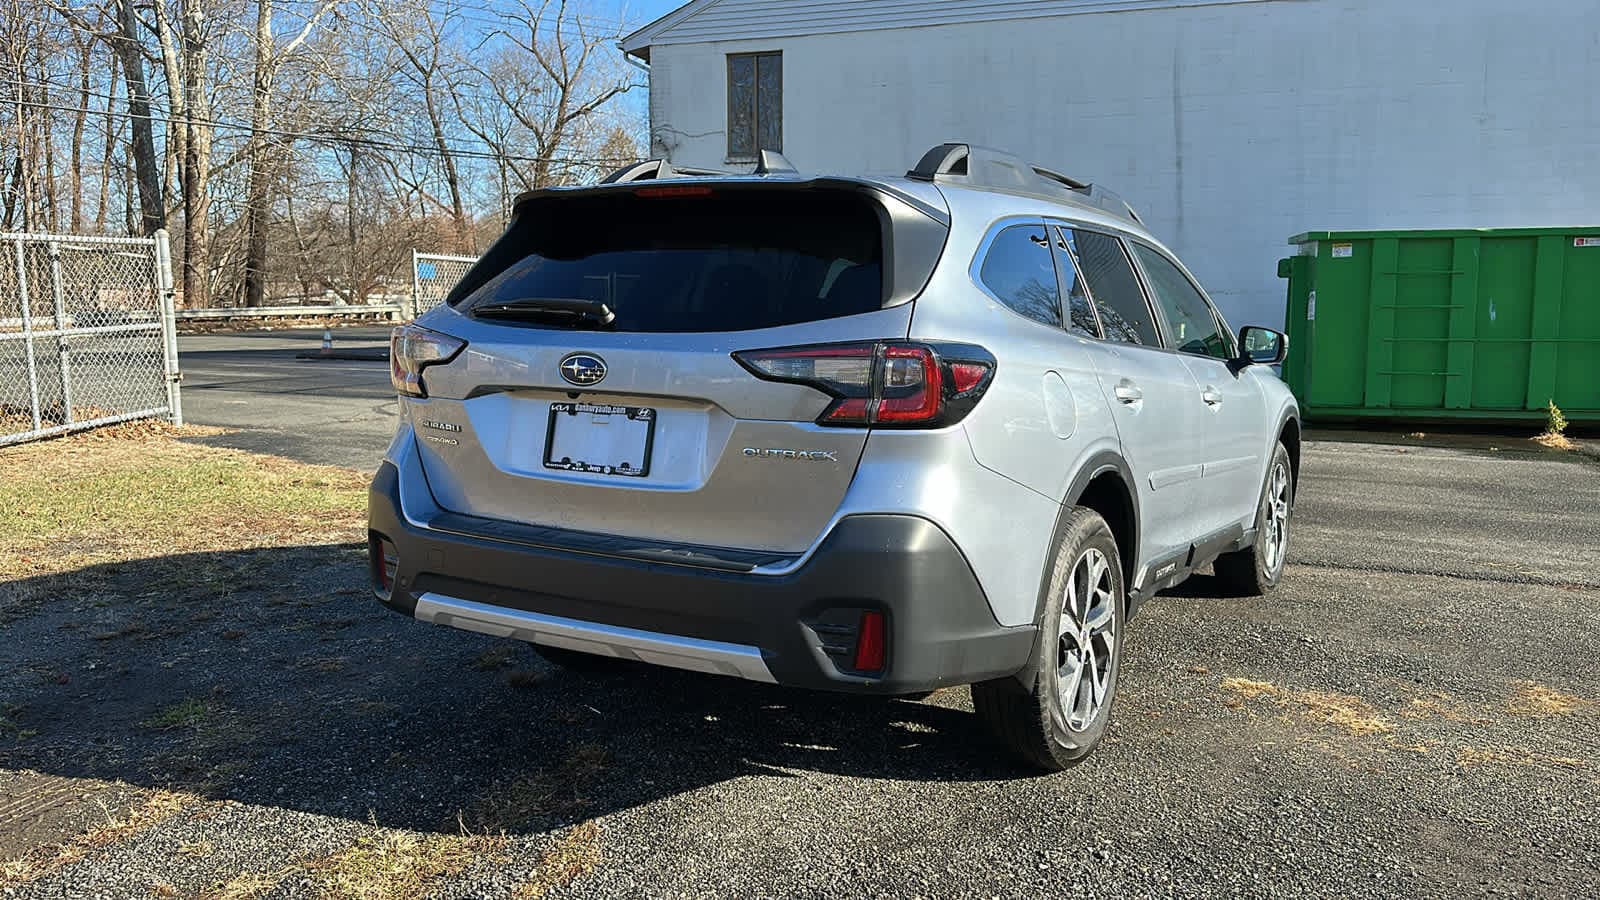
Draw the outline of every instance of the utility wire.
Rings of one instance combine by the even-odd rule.
[[[324,143],[338,147],[359,146],[366,149],[387,150],[425,155],[444,155],[481,160],[536,163],[543,162],[566,165],[601,165],[614,163],[620,165],[634,161],[630,158],[610,158],[542,157],[459,149],[441,150],[438,146],[377,141],[368,138],[319,132],[295,132],[272,129],[253,129],[248,124],[152,115],[150,121],[196,125]],[[143,118],[126,111],[101,109],[90,107],[75,107],[29,100],[12,101],[31,108],[127,118]]]

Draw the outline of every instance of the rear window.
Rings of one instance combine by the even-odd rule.
[[[760,329],[863,313],[884,307],[883,238],[878,210],[869,198],[844,191],[713,191],[708,194],[651,196],[630,192],[536,199],[525,204],[511,229],[462,282],[451,302],[469,315],[474,308],[548,297],[603,302],[617,316],[612,330],[627,332],[697,332]],[[640,192],[705,190],[697,186],[664,184],[639,188]],[[546,322],[529,322],[535,327],[552,327]]]

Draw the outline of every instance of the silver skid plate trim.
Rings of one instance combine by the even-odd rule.
[[[417,620],[498,637],[518,639],[532,643],[706,673],[726,675],[765,683],[776,683],[757,647],[672,635],[565,618],[488,605],[427,591],[418,597],[414,615]]]

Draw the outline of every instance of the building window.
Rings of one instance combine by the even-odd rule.
[[[760,150],[782,151],[782,54],[777,52],[728,55],[728,161],[754,161]]]

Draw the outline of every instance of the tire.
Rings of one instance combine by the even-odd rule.
[[[1104,737],[1115,697],[1125,619],[1126,595],[1120,554],[1109,526],[1097,512],[1079,506],[1068,514],[1049,564],[1045,601],[1035,649],[1036,673],[1030,686],[1010,677],[972,685],[975,712],[1020,761],[1045,771],[1060,771],[1084,759]]]
[[[586,653],[564,648],[532,644],[533,649],[546,661],[575,673],[599,675],[616,672],[627,666],[630,661],[610,656]]]
[[[1242,597],[1262,596],[1270,592],[1280,581],[1285,564],[1296,488],[1293,469],[1287,449],[1280,441],[1276,446],[1259,498],[1255,526],[1255,539],[1250,547],[1218,557],[1214,563],[1214,572],[1222,591],[1229,596]]]

